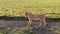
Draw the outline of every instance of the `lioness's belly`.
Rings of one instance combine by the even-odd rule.
[[[33,17],[30,19],[35,20],[40,20],[40,18],[38,17]]]
[[[28,19],[37,20],[44,19],[44,17],[39,15],[33,15],[27,18],[30,18]]]

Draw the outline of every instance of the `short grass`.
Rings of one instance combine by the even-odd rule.
[[[0,0],[0,16],[24,16],[25,12],[30,12],[34,14],[40,14],[42,10],[43,11],[45,12],[43,12],[47,17],[54,18],[60,18],[60,0]]]

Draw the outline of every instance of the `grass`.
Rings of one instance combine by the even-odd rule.
[[[60,18],[60,0],[0,0],[0,16],[26,16],[24,15],[26,11],[27,12],[30,12],[34,14],[40,14],[42,9],[44,12],[43,12],[47,17],[54,18]],[[53,14],[54,13],[56,14]]]
[[[6,29],[6,26],[1,26],[0,24],[0,34],[34,34],[36,33],[32,30],[33,28],[28,26],[20,28],[15,27],[13,28],[7,27]]]
[[[58,34],[60,34],[60,27],[54,26],[53,25],[51,29],[53,30],[53,33]]]

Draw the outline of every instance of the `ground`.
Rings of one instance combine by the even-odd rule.
[[[10,21],[4,20],[0,20],[0,24],[3,25],[13,28],[16,27],[20,28],[22,27],[29,26],[27,25],[28,21]],[[53,32],[49,29],[53,26],[55,26],[60,27],[60,23],[54,23],[56,22],[52,23],[46,23],[49,24],[45,27],[39,27],[38,29],[34,28],[33,30],[38,34],[41,34],[39,33],[43,34],[47,34],[47,32]],[[35,22],[34,21],[34,23],[35,23]]]

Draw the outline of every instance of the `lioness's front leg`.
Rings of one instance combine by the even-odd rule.
[[[29,19],[28,25],[31,25],[32,23],[32,19]]]

